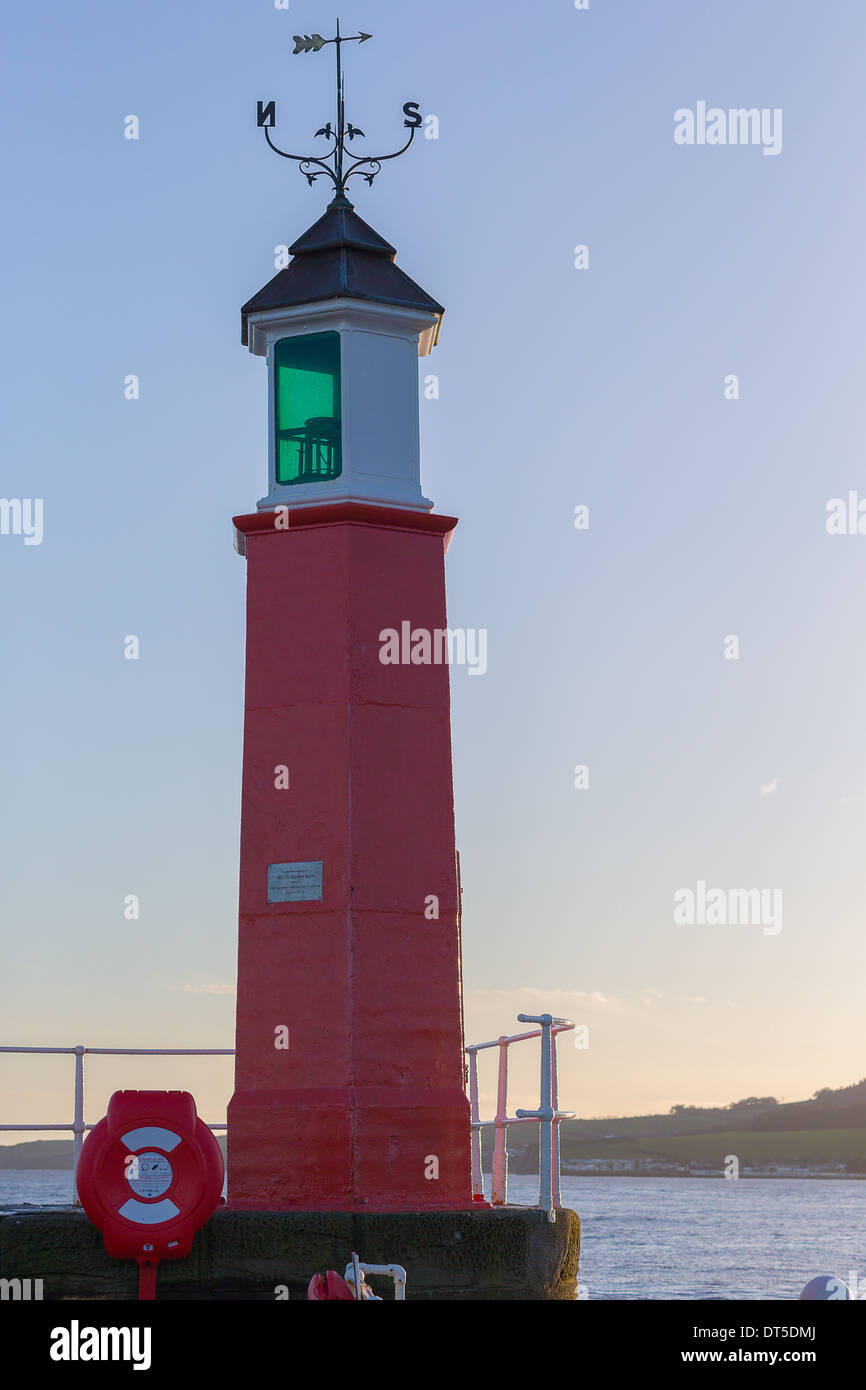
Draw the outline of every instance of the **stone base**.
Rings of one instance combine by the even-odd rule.
[[[363,1214],[218,1211],[197,1236],[188,1259],[159,1264],[156,1295],[160,1301],[221,1299],[274,1301],[281,1286],[293,1300],[304,1299],[311,1275],[332,1268],[342,1273],[354,1249],[366,1263],[400,1263],[407,1271],[407,1300],[547,1301],[575,1299],[581,1225],[576,1213],[562,1209],[551,1223],[543,1212],[518,1207],[450,1212]],[[101,1235],[79,1211],[42,1211],[0,1215],[0,1279],[43,1279],[43,1299],[128,1300],[137,1298],[138,1274],[136,1264],[107,1258]],[[392,1298],[388,1280],[372,1279],[378,1293]]]

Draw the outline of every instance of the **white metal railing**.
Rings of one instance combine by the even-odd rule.
[[[561,1206],[559,1125],[562,1119],[574,1117],[574,1112],[559,1111],[556,1048],[556,1035],[574,1028],[573,1022],[546,1014],[538,1016],[519,1014],[518,1022],[540,1025],[535,1030],[465,1047],[469,1057],[469,1091],[472,1131],[471,1151],[473,1192],[483,1196],[481,1139],[484,1128],[493,1126],[495,1131],[492,1171],[492,1204],[503,1205],[507,1202],[507,1127],[512,1124],[533,1123],[539,1125],[539,1186],[538,1205],[554,1221],[556,1209]],[[75,1059],[73,1123],[49,1124],[0,1124],[0,1132],[73,1132],[72,1203],[79,1204],[75,1174],[85,1133],[94,1127],[84,1121],[84,1055],[125,1056],[235,1056],[234,1049],[182,1049],[92,1048],[79,1045],[67,1047],[0,1046],[0,1053],[72,1055]],[[537,1110],[518,1109],[514,1117],[507,1115],[508,1049],[511,1044],[541,1037],[540,1102]],[[488,1048],[499,1048],[497,1111],[494,1120],[480,1120],[479,1111],[477,1053]],[[227,1129],[226,1123],[208,1125],[214,1131]]]
[[[0,1046],[0,1053],[37,1054],[58,1054],[73,1055],[75,1059],[74,1076],[74,1115],[72,1124],[26,1124],[20,1125],[0,1124],[0,1131],[13,1132],[38,1131],[73,1131],[72,1193],[73,1204],[79,1205],[76,1178],[77,1165],[85,1133],[95,1127],[84,1123],[84,1055],[185,1056],[234,1056],[234,1049],[152,1049],[130,1048],[90,1048],[80,1045],[70,1047]],[[210,1130],[225,1130],[226,1124],[210,1124]]]
[[[556,1047],[556,1036],[575,1027],[572,1021],[545,1014],[538,1016],[518,1014],[518,1022],[541,1025],[532,1031],[467,1046],[465,1050],[469,1055],[469,1081],[472,1133],[472,1171],[473,1193],[483,1194],[482,1157],[482,1130],[494,1126],[495,1134],[492,1167],[492,1205],[505,1205],[507,1201],[507,1128],[513,1124],[535,1123],[539,1125],[539,1184],[538,1207],[547,1212],[549,1221],[555,1220],[555,1212],[561,1205],[559,1123],[566,1118],[574,1118],[574,1112],[559,1111]],[[511,1044],[541,1037],[540,1102],[537,1110],[518,1109],[513,1117],[507,1115],[508,1049]],[[496,1117],[492,1120],[480,1120],[479,1112],[477,1053],[488,1048],[499,1048],[499,1058]]]

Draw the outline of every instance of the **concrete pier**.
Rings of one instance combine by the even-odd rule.
[[[191,1255],[185,1260],[161,1263],[157,1275],[157,1300],[304,1300],[311,1275],[333,1268],[342,1273],[353,1249],[368,1263],[399,1263],[407,1269],[407,1300],[566,1301],[575,1299],[581,1226],[575,1212],[557,1211],[555,1223],[535,1209],[505,1208],[458,1212],[398,1213],[282,1213],[218,1211],[196,1237]],[[136,1300],[139,1270],[134,1263],[107,1258],[101,1235],[80,1211],[57,1210],[0,1214],[0,1279],[42,1279],[44,1300]],[[391,1298],[388,1280],[373,1279],[377,1292]]]

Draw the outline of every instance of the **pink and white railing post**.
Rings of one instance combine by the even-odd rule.
[[[507,1205],[507,1130],[509,1125],[531,1123],[539,1125],[539,1186],[538,1207],[547,1212],[549,1219],[555,1220],[555,1210],[561,1205],[559,1123],[566,1118],[574,1118],[574,1112],[559,1111],[556,1048],[556,1035],[574,1028],[574,1022],[546,1014],[535,1016],[520,1014],[517,1021],[541,1025],[535,1030],[465,1047],[469,1058],[469,1089],[472,1131],[472,1177],[474,1194],[483,1194],[482,1153],[482,1130],[487,1127],[494,1127],[494,1143],[491,1179],[491,1204]],[[507,1114],[508,1049],[513,1043],[541,1038],[540,1098],[538,1110],[518,1109],[513,1117]],[[477,1054],[488,1048],[499,1048],[496,1115],[493,1120],[480,1120],[479,1109]]]

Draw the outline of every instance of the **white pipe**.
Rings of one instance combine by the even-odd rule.
[[[86,1132],[95,1127],[84,1122],[84,1058],[85,1054],[123,1056],[235,1056],[235,1049],[181,1049],[89,1048],[82,1045],[67,1047],[53,1047],[0,1045],[0,1053],[73,1055],[75,1059],[73,1122],[64,1124],[0,1124],[0,1132],[16,1132],[73,1131],[72,1193],[74,1205],[79,1205],[76,1177],[77,1167]],[[227,1129],[227,1124],[210,1124],[209,1128],[214,1131]]]
[[[85,1133],[84,1110],[84,1075],[83,1070],[85,1049],[81,1044],[75,1047],[74,1109],[73,1130],[73,1178],[72,1189],[73,1205],[80,1206],[77,1184],[77,1168]]]

